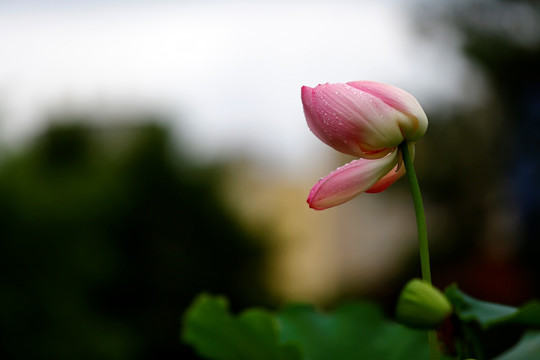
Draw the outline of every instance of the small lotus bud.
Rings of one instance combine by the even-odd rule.
[[[397,320],[407,326],[418,328],[435,328],[446,318],[452,313],[452,306],[442,292],[431,285],[419,279],[413,279],[406,284],[400,295],[397,306],[396,313]]]

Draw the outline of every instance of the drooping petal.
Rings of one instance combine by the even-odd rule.
[[[400,119],[399,125],[405,141],[416,141],[424,135],[427,129],[428,125],[427,117],[421,106],[415,98],[409,93],[397,87],[391,85],[370,81],[357,81],[346,83],[357,89],[370,94],[378,98],[397,110],[410,116],[404,120]]]
[[[302,87],[302,99],[306,118],[308,125],[312,131],[319,139],[340,152],[364,158],[381,158],[404,140],[400,124],[412,121],[416,123],[416,119],[411,120],[409,115],[398,110],[388,103],[368,92],[360,90],[348,84],[323,84],[314,88]]]
[[[403,163],[402,154],[398,152],[398,164],[389,172],[378,181],[371,187],[364,192],[369,193],[376,193],[381,192],[385,190],[400,178],[406,173],[406,169]],[[414,144],[408,143],[409,152],[414,160],[415,149]]]
[[[369,193],[376,193],[381,192],[385,190],[400,178],[406,173],[405,168],[402,164],[401,166],[396,165],[392,170],[385,175],[371,187],[364,192]]]
[[[312,188],[307,201],[310,207],[317,210],[322,210],[345,203],[370,188],[396,166],[398,157],[397,147],[393,152],[380,159],[361,159],[355,160],[337,169],[322,179]]]

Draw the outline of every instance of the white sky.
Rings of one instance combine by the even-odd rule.
[[[333,151],[318,141],[305,125],[300,98],[300,86],[329,82],[342,82],[366,79],[391,83],[412,92],[428,112],[431,103],[442,101],[459,102],[464,79],[470,72],[458,52],[459,40],[453,33],[447,32],[435,42],[418,36],[406,1],[291,1],[270,2],[248,1],[179,1],[94,2],[90,4],[62,1],[48,2],[0,2],[0,137],[6,141],[23,138],[36,132],[43,126],[45,112],[52,108],[75,108],[79,106],[122,107],[134,110],[158,109],[167,114],[183,139],[197,156],[207,159],[238,153],[247,154],[264,163],[292,172],[316,170],[323,176],[329,169],[328,164],[321,160],[329,159]]]

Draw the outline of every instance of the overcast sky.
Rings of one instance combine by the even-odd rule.
[[[11,140],[27,137],[43,127],[44,114],[52,109],[100,106],[105,109],[123,108],[130,111],[159,110],[169,117],[183,140],[197,156],[206,159],[237,153],[247,154],[271,166],[279,164],[291,172],[329,169],[324,161],[333,152],[310,133],[303,117],[300,95],[300,86],[329,82],[342,82],[366,79],[391,83],[412,92],[428,111],[431,104],[441,101],[460,102],[463,82],[470,72],[459,52],[460,39],[450,30],[434,41],[432,36],[420,36],[411,14],[411,3],[403,1],[266,1],[132,1],[94,2],[42,1],[0,2],[0,139]]]

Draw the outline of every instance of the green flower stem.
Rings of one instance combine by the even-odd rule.
[[[412,159],[406,141],[400,145],[407,176],[409,181],[416,215],[417,228],[419,244],[422,277],[425,282],[432,284],[430,266],[429,251],[425,216],[423,204],[420,190]]]
[[[435,330],[429,330],[428,333],[428,341],[430,352],[430,359],[433,360],[439,360],[440,358],[440,354],[438,342],[437,334]]]
[[[410,186],[413,200],[417,223],[417,228],[419,244],[420,257],[422,277],[425,282],[432,284],[431,275],[428,243],[426,223],[424,209],[420,190],[413,164],[413,161],[407,143],[403,142],[399,147],[402,154],[403,160]],[[428,331],[428,339],[430,350],[430,359],[435,360],[439,359],[439,353],[437,336],[435,331]]]

